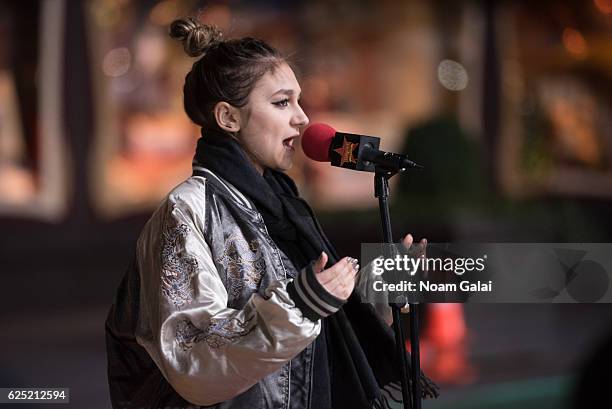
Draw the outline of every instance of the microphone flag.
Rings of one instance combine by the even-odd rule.
[[[331,142],[329,150],[329,157],[332,166],[346,168],[354,170],[371,172],[375,172],[375,165],[371,162],[360,160],[361,154],[367,143],[370,148],[379,149],[380,142],[380,138],[361,135],[340,132],[336,132]]]

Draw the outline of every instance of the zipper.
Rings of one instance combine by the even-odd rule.
[[[270,235],[263,219],[263,218],[259,212],[258,211],[257,216],[259,221],[260,221],[269,240],[269,244],[272,248],[274,252],[277,257],[280,264],[283,270],[283,274],[285,279],[287,278],[287,273],[281,257],[279,251],[280,251],[276,246]]]
[[[289,367],[288,374],[288,383],[287,387],[288,391],[287,405],[287,409],[290,409],[291,395],[291,360],[289,360],[288,363],[288,369]]]
[[[257,213],[257,217],[263,227],[265,232],[268,237],[270,246],[272,247],[276,256],[277,256],[281,266],[283,269],[284,278],[287,278],[287,274],[278,250],[269,233],[262,216],[258,211]],[[287,409],[290,409],[291,395],[291,360],[288,361],[287,384]]]
[[[311,344],[312,348],[310,367],[309,380],[309,390],[308,395],[307,408],[310,409],[312,406],[312,398],[313,386],[312,382],[314,377],[314,364],[315,360],[316,344],[316,338],[315,341]],[[323,327],[323,323],[321,323],[322,327],[322,331],[324,330]]]

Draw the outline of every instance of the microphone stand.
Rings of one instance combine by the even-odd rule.
[[[401,319],[401,309],[405,304],[400,305],[396,300],[390,300],[389,304],[392,310],[393,318],[393,327],[395,335],[396,348],[396,352],[400,359],[400,365],[402,393],[404,409],[421,409],[420,363],[418,316],[418,304],[413,303],[409,303],[410,340],[411,350],[411,382],[409,382],[408,371],[407,372],[408,365],[405,348],[405,335],[403,331]],[[389,244],[393,243],[388,200],[389,194],[389,185],[388,180],[398,172],[386,170],[376,165],[375,172],[375,195],[379,200],[379,205],[384,241]]]

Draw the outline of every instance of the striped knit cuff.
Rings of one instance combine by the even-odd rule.
[[[305,317],[313,321],[326,317],[336,312],[345,302],[345,301],[330,294],[317,280],[311,264],[302,270],[294,280],[288,283],[287,290],[290,296]]]

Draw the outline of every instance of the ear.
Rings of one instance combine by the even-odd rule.
[[[240,116],[239,109],[235,107],[224,101],[221,101],[216,104],[214,108],[214,115],[217,123],[221,129],[227,131],[231,133],[235,133],[239,131],[241,127]]]

